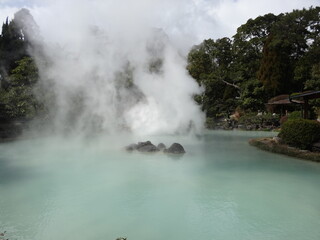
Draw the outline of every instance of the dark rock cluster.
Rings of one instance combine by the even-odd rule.
[[[164,149],[164,152],[168,153],[179,154],[185,153],[185,151],[182,145],[178,143],[173,143],[168,149]]]
[[[152,143],[149,141],[145,141],[147,142],[139,142],[136,144],[131,144],[125,147],[126,150],[130,152],[135,150],[141,152],[156,152],[163,151],[164,153],[181,154],[185,153],[185,151],[182,145],[178,143],[174,143],[168,148],[166,148],[166,145],[162,143],[160,143],[156,146]]]

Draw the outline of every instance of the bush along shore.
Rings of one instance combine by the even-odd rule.
[[[320,123],[316,121],[311,120],[299,119],[293,119],[295,120],[290,120],[284,123],[278,136],[279,137],[267,138],[261,138],[248,140],[250,144],[264,150],[276,153],[284,154],[289,156],[317,162],[320,162]]]

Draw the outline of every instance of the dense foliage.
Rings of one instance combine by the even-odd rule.
[[[210,119],[228,115],[238,107],[250,111],[264,110],[267,100],[279,94],[289,94],[306,90],[320,90],[320,7],[311,7],[310,9],[296,10],[292,12],[278,15],[268,14],[249,20],[238,28],[236,33],[232,38],[212,39],[205,40],[199,45],[193,47],[188,56],[188,71],[205,90],[203,94],[194,98],[200,104]]]
[[[312,143],[317,142],[320,138],[320,123],[316,121],[312,120],[300,119],[295,119],[293,120],[289,120],[285,122],[282,126],[280,134],[279,134],[285,143],[289,144],[289,145],[303,149],[310,149],[312,144]]]
[[[288,120],[298,119],[302,119],[303,117],[303,115],[301,111],[295,111],[291,112],[288,116]]]
[[[29,57],[25,57],[20,60],[16,62],[17,67],[12,70],[10,76],[10,86],[5,89],[0,89],[0,101],[3,105],[6,115],[11,119],[29,119],[33,118],[36,114],[37,110],[40,108],[40,104],[37,100],[34,93],[35,89],[35,85],[38,79],[38,71],[36,66],[33,60]]]
[[[38,80],[38,70],[34,61],[29,54],[29,52],[32,46],[28,39],[28,35],[25,28],[22,23],[27,19],[33,19],[28,10],[23,9],[16,13],[13,20],[9,22],[7,18],[2,27],[2,32],[0,36],[0,121],[10,121],[18,119],[30,119],[34,117],[41,104],[37,100],[34,93]]]

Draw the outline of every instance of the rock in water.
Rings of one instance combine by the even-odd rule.
[[[155,152],[159,151],[159,149],[149,141],[145,141],[147,142],[139,142],[136,149],[140,152]]]
[[[137,147],[138,148],[149,145],[153,144],[149,141],[145,141],[147,142],[138,142]]]
[[[164,151],[164,152],[169,153],[177,154],[181,154],[185,153],[185,151],[182,145],[178,143],[173,143],[169,148]]]
[[[136,144],[131,144],[127,146],[124,148],[128,151],[132,151],[136,150],[138,145]]]
[[[166,149],[166,145],[162,143],[159,143],[157,147],[160,151],[165,150]]]

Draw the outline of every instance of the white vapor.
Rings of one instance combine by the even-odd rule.
[[[74,0],[72,1],[52,1],[49,6],[45,8],[47,18],[40,20],[40,29],[41,41],[35,38],[35,45],[40,46],[47,60],[43,62],[43,56],[38,56],[39,51],[34,52],[39,67],[41,77],[52,98],[51,106],[53,122],[56,129],[85,132],[100,131],[115,132],[125,129],[138,134],[183,133],[193,130],[201,131],[204,120],[204,115],[194,101],[193,96],[202,92],[197,83],[188,74],[186,68],[186,59],[179,54],[164,31],[154,27],[152,13],[159,6],[160,2],[154,1],[151,5],[150,1],[124,1],[120,3],[116,1],[102,1]]]
[[[7,16],[11,17],[19,7],[29,8],[40,28],[43,38],[45,54],[51,60],[43,66],[40,58],[38,58],[41,75],[50,88],[50,93],[56,97],[54,112],[55,125],[68,128],[70,124],[75,129],[87,129],[95,126],[110,131],[114,128],[129,128],[133,131],[141,133],[180,132],[193,126],[199,130],[203,121],[203,115],[193,101],[192,95],[202,92],[185,70],[186,61],[181,55],[185,55],[192,45],[200,43],[203,39],[212,38],[230,37],[236,33],[236,28],[248,20],[271,12],[275,14],[319,5],[320,0],[286,0],[282,1],[274,0],[265,1],[261,0],[104,0],[0,0],[0,16],[4,21]],[[150,71],[150,62],[157,65],[159,59],[162,59],[161,68],[156,71]],[[132,82],[133,78],[133,85],[129,90],[122,85]]]

